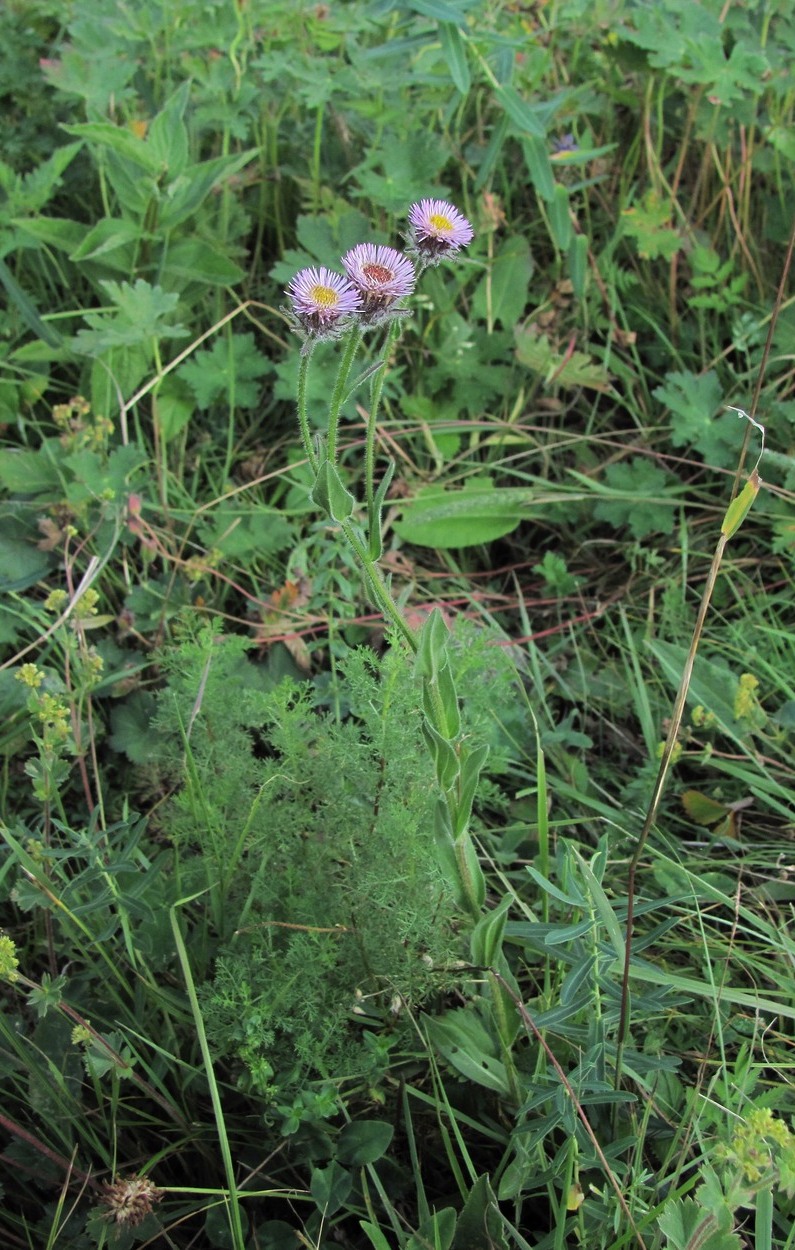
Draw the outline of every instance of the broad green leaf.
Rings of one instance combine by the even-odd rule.
[[[336,1157],[343,1164],[351,1166],[360,1166],[373,1163],[383,1156],[390,1145],[394,1132],[393,1125],[377,1120],[359,1120],[346,1125],[341,1130],[337,1140]]]
[[[470,948],[472,963],[480,967],[491,968],[496,964],[501,954],[508,912],[510,908],[510,898],[506,896],[502,903],[496,908],[482,917],[477,923],[470,936]]]
[[[568,189],[563,184],[555,184],[552,198],[548,205],[548,215],[552,239],[559,251],[566,252],[570,246],[573,230],[570,212],[570,202]]]
[[[739,1236],[720,1228],[714,1215],[699,1202],[692,1198],[686,1197],[682,1199],[672,1198],[667,1201],[663,1212],[657,1221],[659,1229],[665,1237],[667,1250],[712,1250],[739,1250],[741,1243]]]
[[[344,485],[335,465],[324,459],[319,467],[314,485],[310,494],[313,503],[333,520],[339,522],[347,520],[352,514],[355,503],[355,497]]]
[[[448,664],[444,664],[438,670],[434,678],[425,679],[423,683],[423,706],[428,723],[447,741],[453,741],[460,732],[461,721],[456,690],[451,670]]]
[[[196,408],[188,387],[184,384],[180,385],[179,379],[168,378],[158,391],[153,403],[158,430],[165,443],[177,436],[188,423]]]
[[[522,316],[527,304],[529,283],[534,269],[529,243],[524,235],[516,235],[508,238],[500,247],[491,265],[490,272],[481,279],[473,298],[473,310],[476,316],[486,321],[498,322],[506,328],[512,328]]]
[[[510,1095],[510,1087],[504,1065],[497,1057],[498,1041],[489,1032],[474,1011],[462,1008],[452,1010],[437,1018],[426,1018],[425,1027],[433,1045],[457,1071],[477,1084],[506,1096]]]
[[[369,1240],[373,1250],[392,1250],[389,1240],[377,1225],[372,1224],[371,1221],[359,1220],[360,1227]]]
[[[713,369],[697,375],[690,371],[674,371],[666,374],[663,385],[653,389],[652,396],[671,411],[671,441],[675,447],[692,446],[711,464],[717,467],[727,467],[736,461],[743,434],[738,428],[736,416],[731,412],[720,415],[723,402],[723,390],[717,374]]]
[[[432,758],[438,783],[443,790],[448,790],[454,783],[459,771],[458,760],[454,747],[448,740],[438,733],[426,716],[422,727],[427,747]]]
[[[514,332],[517,360],[541,376],[546,387],[583,388],[609,393],[613,390],[611,376],[605,368],[583,352],[573,351],[560,352],[551,345],[546,335],[541,333],[536,325],[530,323],[516,327]]]
[[[548,204],[554,200],[555,192],[555,181],[545,132],[538,134],[532,134],[523,141],[523,148],[526,165],[537,194]]]
[[[130,247],[136,245],[140,237],[140,226],[124,218],[103,218],[86,234],[82,237],[80,244],[70,253],[70,259],[77,262],[97,258],[122,247]]]
[[[462,747],[460,769],[461,776],[460,793],[455,801],[453,831],[456,839],[466,837],[475,795],[481,772],[488,756],[490,748],[488,742],[467,750]],[[473,858],[472,876],[476,876],[474,870],[477,860]]]
[[[169,247],[165,255],[164,278],[174,275],[183,280],[200,282],[210,285],[233,286],[242,281],[246,272],[238,265],[220,248],[208,241],[195,238],[186,238],[178,241]]]
[[[524,517],[531,516],[535,491],[524,488],[498,488],[488,484],[469,483],[463,490],[449,490],[434,487],[422,492],[403,506],[402,519],[395,523],[395,530],[403,540],[417,545],[443,549],[471,546],[490,542],[514,531]]]
[[[243,558],[256,553],[263,555],[286,550],[294,540],[294,529],[280,510],[264,507],[241,507],[219,506],[206,521],[200,523],[199,528],[203,543],[210,549],[214,549],[231,558]]]
[[[160,166],[165,169],[174,177],[181,173],[187,161],[189,148],[188,133],[183,119],[191,88],[190,80],[186,79],[169,98],[149,126],[146,137],[147,146],[158,161]]]
[[[154,695],[145,691],[137,691],[113,706],[111,712],[111,728],[110,743],[114,751],[125,754],[132,763],[142,765],[151,763],[162,749],[160,740],[151,727],[151,722],[156,710],[156,701]]]
[[[515,89],[509,86],[498,86],[494,91],[495,98],[511,121],[518,127],[519,131],[536,137],[543,141],[546,135],[545,126],[539,118],[538,111],[526,103]]]
[[[583,234],[577,234],[572,237],[568,255],[568,269],[573,288],[573,292],[576,299],[582,299],[585,291],[585,281],[587,269],[588,247],[588,237]]]
[[[725,804],[695,790],[690,789],[684,792],[681,796],[682,803],[689,817],[697,824],[703,826],[709,826],[725,818],[729,810]]]
[[[134,163],[142,170],[152,175],[158,175],[160,168],[158,154],[129,129],[106,122],[89,122],[63,125],[62,129],[95,146],[107,148],[125,161]]]
[[[419,636],[417,653],[415,659],[415,672],[418,677],[429,680],[435,680],[439,671],[448,661],[449,629],[438,606],[429,615],[422,626]]]
[[[310,1192],[320,1212],[326,1217],[333,1215],[344,1204],[350,1193],[353,1181],[351,1174],[336,1161],[332,1161],[327,1167],[313,1169],[310,1181]]]
[[[40,216],[33,218],[15,218],[12,223],[16,229],[38,241],[70,254],[79,246],[86,236],[85,226],[68,219]]]
[[[453,1207],[446,1207],[433,1213],[431,1217],[423,1221],[417,1231],[406,1242],[404,1250],[448,1250],[452,1243],[457,1221],[457,1216]]]
[[[0,482],[11,494],[34,495],[49,492],[58,488],[60,479],[56,466],[56,461],[61,450],[59,439],[48,439],[39,450],[7,449],[0,452]]]
[[[49,554],[38,549],[35,544],[0,533],[0,591],[4,593],[24,590],[33,585],[46,576],[50,570],[52,562]]]
[[[482,1175],[476,1181],[471,1190],[459,1215],[451,1250],[508,1250],[508,1243],[505,1236],[502,1216],[487,1175]]]
[[[213,188],[230,177],[258,157],[258,149],[248,149],[235,155],[218,157],[189,167],[168,187],[160,218],[161,228],[171,230],[193,215]]]
[[[467,59],[466,48],[458,27],[450,21],[444,21],[439,24],[438,31],[443,54],[453,82],[461,95],[466,95],[471,85],[471,76]]]

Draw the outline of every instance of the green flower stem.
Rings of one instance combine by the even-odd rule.
[[[412,653],[416,653],[418,646],[417,638],[395,603],[379,568],[370,555],[366,545],[350,521],[344,521],[339,524],[342,531],[361,565],[375,605],[381,610],[384,616],[401,634],[411,648]]]
[[[331,464],[336,464],[337,452],[337,436],[340,412],[346,391],[347,382],[354,359],[362,338],[362,334],[358,325],[354,324],[348,334],[345,348],[336,379],[329,409],[327,444],[326,452],[328,460]]]
[[[169,910],[170,922],[200,1048],[218,1135],[218,1144],[227,1182],[226,1211],[230,1226],[230,1241],[235,1250],[245,1250],[245,1239],[242,1223],[239,1198],[235,1177],[235,1169],[225,1122],[220,1092],[214,1071],[212,1055],[209,1046],[187,951],[177,916],[177,908],[192,901],[193,897],[177,900]]]
[[[307,344],[305,352],[300,355],[299,362],[297,393],[297,407],[299,424],[303,444],[310,466],[315,474],[318,470],[318,459],[312,445],[312,440],[307,411],[307,383],[309,366],[314,345],[310,340]]]
[[[386,370],[392,349],[399,336],[401,328],[400,318],[395,317],[390,323],[386,336],[380,364],[373,378],[371,386],[370,407],[366,428],[365,469],[366,497],[368,521],[371,526],[376,523],[375,510],[375,441],[378,413]]]

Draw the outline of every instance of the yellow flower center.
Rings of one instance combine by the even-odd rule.
[[[320,284],[316,284],[310,288],[310,297],[316,304],[324,308],[333,308],[339,303],[339,293],[332,287]]]
[[[394,275],[392,271],[385,266],[374,263],[368,263],[362,267],[363,274],[370,280],[378,284],[382,284],[391,281]]]
[[[450,233],[453,229],[453,224],[447,217],[441,214],[436,213],[429,216],[430,225],[437,231],[441,233]]]

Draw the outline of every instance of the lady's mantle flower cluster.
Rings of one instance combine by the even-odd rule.
[[[369,328],[406,313],[400,302],[413,292],[419,271],[457,254],[474,237],[471,225],[455,207],[441,200],[424,200],[411,206],[409,213],[408,255],[384,245],[359,244],[346,253],[341,262],[345,276],[323,267],[302,269],[293,277],[287,288],[292,318],[298,329],[310,340],[336,338],[354,322]]]

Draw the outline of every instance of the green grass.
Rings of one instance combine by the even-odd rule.
[[[794,87],[788,5],[549,3],[354,0],[342,5],[11,0],[0,17],[0,285],[0,506],[2,830],[0,869],[0,1238],[5,1246],[274,1248],[601,1250],[787,1250],[794,1245],[792,901],[793,765],[792,302],[782,281],[791,227]],[[384,369],[344,398],[334,473],[318,493],[315,471],[341,346],[321,342],[308,363],[304,442],[295,419],[300,346],[285,312],[285,286],[300,267],[330,265],[361,240],[402,246],[408,205],[424,197],[449,199],[473,222],[476,237],[458,261],[425,271]],[[765,426],[760,489],[736,533],[726,511],[759,457],[762,435],[731,406]],[[727,539],[700,634],[692,634],[723,525]],[[367,334],[352,375],[373,368],[386,344],[384,331]],[[395,466],[375,544],[373,497],[390,460]],[[355,543],[360,529],[379,556],[364,578]],[[677,690],[693,650],[695,665],[674,726]],[[471,818],[460,794],[479,780]]]

